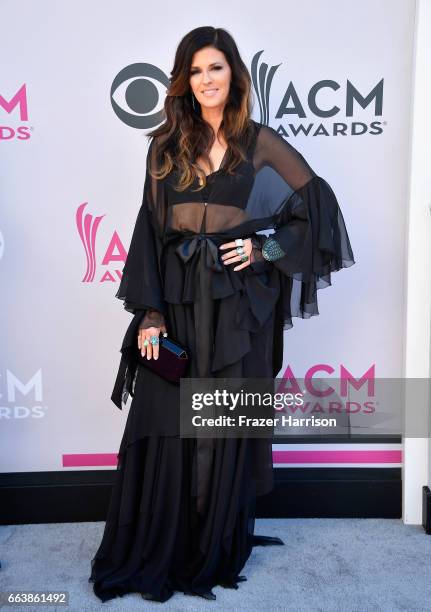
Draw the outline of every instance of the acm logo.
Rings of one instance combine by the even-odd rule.
[[[102,220],[105,215],[95,216],[88,212],[84,214],[84,210],[88,203],[86,201],[78,207],[76,214],[76,225],[81,242],[85,253],[86,261],[86,269],[81,282],[90,283],[96,281],[98,260],[97,257],[97,246],[96,241],[99,228]],[[126,261],[127,253],[117,231],[114,230],[108,243],[105,247],[103,257],[101,258],[100,265],[105,266],[105,270],[97,280],[100,282],[113,282],[121,279],[121,272],[120,265]]]
[[[306,119],[311,115],[309,122],[289,124],[290,133],[294,136],[301,132],[305,135],[357,135],[368,133],[378,134],[382,133],[384,123],[380,121],[372,121],[369,126],[364,122],[350,120],[354,115],[357,108],[365,110],[370,106],[374,116],[381,117],[383,113],[383,78],[368,92],[362,93],[348,78],[343,86],[335,80],[329,79],[322,79],[312,84],[306,95],[301,97],[291,80],[285,88],[281,100],[277,100],[275,95],[270,95],[274,76],[281,64],[269,67],[265,62],[258,63],[264,50],[260,50],[253,58],[251,68],[251,74],[260,112],[261,122],[268,126],[270,115],[269,103],[272,99],[277,106],[274,117],[283,120],[285,116],[295,116],[299,119]],[[322,94],[334,101],[331,108],[324,108],[319,105],[319,98]],[[345,121],[323,123],[320,119],[330,119],[344,113],[349,122]],[[281,130],[285,135],[290,135],[284,126]]]
[[[315,411],[319,412],[353,413],[361,412],[365,414],[370,414],[375,412],[378,401],[376,395],[376,383],[375,364],[373,364],[359,377],[354,376],[344,364],[339,365],[338,378],[327,378],[336,372],[335,368],[329,364],[319,363],[309,367],[302,378],[296,377],[291,366],[288,365],[282,375],[277,378],[277,394],[292,393],[307,395],[308,399],[299,410],[306,413]],[[355,396],[356,391],[361,398],[361,402],[348,400]],[[288,412],[296,412],[297,406],[281,411]]]
[[[5,420],[33,418],[43,418],[46,414],[48,407],[41,404],[43,400],[42,373],[41,368],[26,382],[21,381],[12,371],[7,369],[5,377],[3,375],[4,384],[0,393],[0,419]]]
[[[0,112],[8,114],[8,120],[11,115],[12,120],[21,122],[28,121],[28,108],[26,84],[23,84],[17,92],[15,93],[8,99],[0,94]],[[13,127],[9,125],[0,125],[0,141],[23,140],[28,140],[31,136],[31,127],[22,125],[15,126]]]

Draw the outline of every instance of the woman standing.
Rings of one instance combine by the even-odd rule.
[[[187,377],[224,378],[276,377],[282,366],[284,330],[292,328],[292,316],[307,318],[318,314],[316,290],[331,284],[331,273],[355,263],[340,207],[329,184],[312,170],[300,153],[271,128],[251,120],[251,79],[232,37],[224,30],[201,26],[187,34],[179,44],[165,103],[165,122],[150,135],[144,191],[117,297],[123,300],[125,308],[134,315],[121,346],[122,358],[111,399],[120,409],[130,393],[133,397],[118,455],[118,466],[102,542],[92,561],[91,577],[95,594],[103,601],[135,591],[145,598],[166,602],[176,590],[214,600],[213,586],[236,588],[245,577],[240,575],[254,545],[283,544],[280,539],[254,535],[255,499],[273,489],[272,445],[269,439],[224,438],[204,439],[181,438],[179,434],[179,388],[132,359],[137,346],[146,359],[158,359],[160,333],[166,333],[189,349],[190,361]],[[258,231],[274,230],[269,237]]]

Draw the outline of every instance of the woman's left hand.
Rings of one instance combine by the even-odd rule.
[[[236,250],[237,247],[235,241],[225,243],[221,244],[219,248],[222,250],[228,250],[222,255],[221,259],[223,260],[224,265],[240,262],[244,254],[248,256],[247,260],[234,268],[234,271],[240,270],[248,266],[252,263],[251,256],[253,245],[251,240],[252,239],[248,238],[243,240],[243,252],[240,256]]]

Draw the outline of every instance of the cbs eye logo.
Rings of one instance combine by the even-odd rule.
[[[170,84],[169,78],[156,66],[146,63],[136,63],[126,67],[117,74],[111,86],[110,98],[113,109],[120,120],[130,127],[141,129],[150,129],[161,123],[164,119],[164,109],[163,104],[166,91]]]

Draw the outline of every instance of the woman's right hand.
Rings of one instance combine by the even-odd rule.
[[[166,333],[167,331],[163,315],[159,311],[152,309],[148,309],[139,327],[138,336],[138,347],[143,357],[158,359],[159,355],[159,344],[151,344],[150,340],[152,336],[160,337],[160,333]],[[148,339],[148,344],[145,346],[143,342]]]

